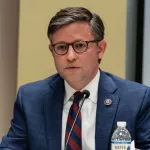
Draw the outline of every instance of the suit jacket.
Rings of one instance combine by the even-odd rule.
[[[3,137],[2,142],[0,146],[0,150],[61,150],[61,143],[62,121],[62,115],[64,95],[65,94],[64,85],[64,80],[58,75],[60,74],[56,74],[43,80],[25,85],[20,88],[18,92],[16,101],[14,107],[14,116],[11,122],[11,127],[7,135]],[[95,148],[97,150],[110,150],[110,143],[112,134],[116,126],[117,121],[127,121],[127,128],[131,134],[132,140],[135,140],[136,146],[141,149],[150,149],[150,88],[146,86],[136,83],[129,81],[124,80],[117,77],[108,73],[101,72],[100,80],[99,82],[98,97],[96,117]],[[112,104],[108,106],[104,104],[105,99],[112,99]]]

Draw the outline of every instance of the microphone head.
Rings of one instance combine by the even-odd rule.
[[[87,98],[90,96],[90,92],[88,90],[84,90],[82,93],[83,97],[84,95],[86,99]]]

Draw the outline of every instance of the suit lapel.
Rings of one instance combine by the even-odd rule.
[[[114,119],[116,114],[117,108],[119,102],[119,98],[115,92],[117,89],[117,88],[111,77],[110,77],[103,72],[101,70],[100,78],[98,94],[97,110],[96,119],[96,127],[95,138],[96,150],[108,150],[110,147],[110,141],[112,133]],[[107,105],[104,104],[104,102],[106,99],[110,99],[112,100],[112,104],[107,106]]]
[[[46,135],[48,148],[51,150],[52,149],[61,149],[61,143],[62,125],[62,114],[64,98],[64,80],[59,76],[53,81],[52,81],[51,85],[51,89],[47,95],[46,94],[45,101],[45,105],[44,109],[45,117],[45,123]]]

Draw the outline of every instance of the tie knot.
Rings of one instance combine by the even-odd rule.
[[[74,98],[73,102],[75,103],[79,103],[79,102],[82,97],[82,93],[79,91],[77,91],[73,94]]]

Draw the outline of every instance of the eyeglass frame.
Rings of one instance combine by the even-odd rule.
[[[80,54],[81,53],[85,53],[83,52],[87,51],[88,47],[88,44],[91,43],[97,43],[101,41],[102,40],[94,40],[88,41],[84,41],[80,40],[82,41],[77,41],[70,43],[65,43],[61,42],[63,43],[59,42],[61,43],[51,44],[51,45],[56,54],[60,55],[64,55],[68,53],[69,48],[70,44],[75,52]],[[74,47],[73,45],[78,42],[85,42],[86,44],[86,49],[85,50],[81,52],[77,52]],[[55,46],[59,44],[65,44],[67,47],[67,51],[63,54],[58,54],[55,49]]]

